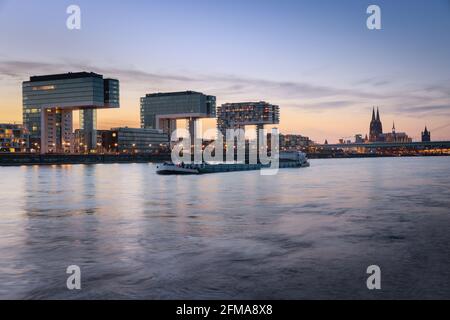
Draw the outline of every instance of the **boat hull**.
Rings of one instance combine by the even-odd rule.
[[[246,171],[250,171],[266,169],[270,169],[270,165],[254,164],[220,164],[214,165],[202,164],[204,165],[193,166],[191,168],[172,166],[162,166],[157,168],[157,173],[161,175],[186,175],[201,174],[222,173],[231,172]],[[298,168],[309,167],[309,162],[300,163],[294,162],[279,162],[279,169],[294,168]]]
[[[163,175],[183,175],[202,174],[219,173],[243,171],[249,171],[267,169],[271,168],[270,164],[260,164],[231,163],[209,164],[205,163],[201,164],[190,164],[178,166],[171,163],[165,163],[157,167],[157,173]],[[285,152],[280,155],[280,159],[278,167],[279,169],[290,168],[301,168],[310,166],[309,162],[305,154],[301,152]]]
[[[157,166],[157,171],[156,169],[157,174],[162,175],[188,175],[199,174],[199,170],[195,169],[191,169],[187,168],[179,167],[172,165],[159,165],[161,166]]]

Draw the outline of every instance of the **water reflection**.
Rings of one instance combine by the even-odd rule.
[[[401,298],[448,297],[450,290],[448,284],[450,207],[449,176],[442,173],[448,172],[450,165],[448,158],[316,160],[309,169],[281,170],[277,177],[259,176],[258,171],[183,177],[157,176],[153,164],[126,164],[0,168],[5,188],[0,195],[2,205],[0,229],[0,298],[295,298]],[[365,289],[365,270],[369,264],[379,264],[383,271],[383,291],[375,294]],[[65,287],[66,269],[71,263],[82,267],[82,291],[70,293]]]

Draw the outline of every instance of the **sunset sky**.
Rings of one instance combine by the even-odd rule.
[[[405,131],[416,140],[426,124],[432,131],[432,140],[450,139],[450,0],[403,1],[323,0],[241,0],[87,1],[83,0],[59,1],[46,0],[34,1],[0,0],[0,122],[22,122],[21,83],[32,75],[82,71],[92,71],[121,80],[121,109],[99,111],[99,127],[139,126],[139,98],[147,93],[184,90],[193,90],[217,96],[218,103],[263,100],[281,106],[280,132],[304,134],[319,142],[367,133],[373,105],[379,106],[385,131],[389,131],[394,120],[398,131]],[[72,4],[80,5],[82,14],[82,29],[74,32],[66,28],[66,8]],[[380,5],[382,12],[382,30],[368,30],[366,26],[366,9],[371,4]]]

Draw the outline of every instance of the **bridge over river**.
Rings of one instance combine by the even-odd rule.
[[[325,149],[352,149],[356,148],[375,149],[386,149],[403,148],[413,150],[436,149],[450,149],[450,141],[433,141],[431,142],[408,142],[410,143],[401,142],[389,143],[385,142],[363,143],[337,144],[327,144],[315,145],[318,147]]]

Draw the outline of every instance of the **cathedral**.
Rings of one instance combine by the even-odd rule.
[[[372,142],[376,142],[380,141],[380,137],[383,133],[382,124],[380,118],[379,110],[377,107],[377,113],[375,117],[375,108],[373,108],[372,119],[370,125],[369,141]]]
[[[408,143],[413,141],[406,133],[402,132],[396,132],[395,124],[393,124],[392,132],[387,133],[383,133],[383,128],[382,123],[380,117],[379,109],[377,107],[377,111],[375,115],[375,108],[373,108],[372,119],[370,125],[369,142],[382,142],[393,143],[397,142]]]

